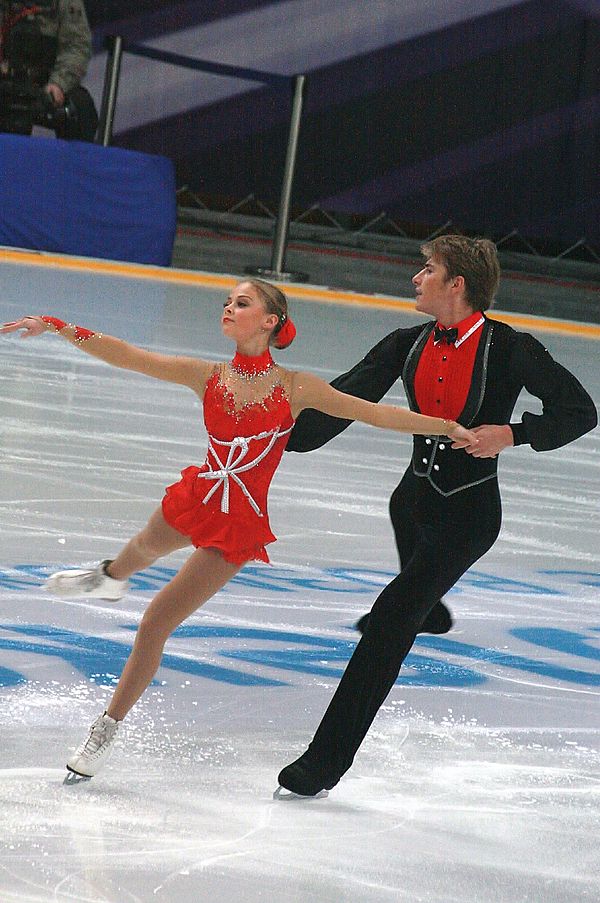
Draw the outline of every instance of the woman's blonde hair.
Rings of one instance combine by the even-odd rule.
[[[288,303],[286,295],[277,287],[263,280],[251,278],[245,281],[256,289],[264,303],[267,313],[274,314],[278,317],[278,322],[271,333],[270,344],[274,344],[279,333],[288,319]]]

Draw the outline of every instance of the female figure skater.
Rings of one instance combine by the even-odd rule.
[[[247,280],[237,285],[226,300],[221,321],[223,333],[236,343],[236,352],[230,363],[216,363],[198,359],[153,353],[114,338],[47,316],[26,317],[1,327],[1,334],[23,330],[22,337],[36,336],[46,331],[57,333],[82,350],[112,365],[190,387],[203,402],[205,423],[208,434],[208,451],[204,465],[186,467],[179,482],[167,488],[161,507],[153,513],[144,529],[127,543],[115,559],[102,562],[95,570],[62,571],[49,577],[47,588],[61,596],[84,595],[116,600],[126,593],[128,577],[167,554],[191,544],[196,549],[174,578],[154,597],[142,618],[132,650],[107,710],[95,720],[86,739],[68,760],[67,769],[79,777],[93,777],[103,765],[113,745],[119,724],[148,686],[158,668],[166,640],[179,625],[224,586],[249,560],[269,561],[265,546],[274,540],[267,514],[267,491],[298,413],[307,408],[401,432],[449,436],[455,448],[474,447],[477,438],[456,422],[418,414],[395,406],[371,403],[339,392],[312,374],[288,371],[273,362],[268,346],[288,347],[296,332],[288,314],[285,294],[262,280]]]

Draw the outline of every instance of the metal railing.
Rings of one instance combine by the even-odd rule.
[[[283,281],[307,281],[308,274],[286,271],[285,259],[289,230],[289,218],[299,135],[304,101],[306,76],[302,74],[289,76],[193,58],[126,41],[121,36],[108,36],[104,42],[108,51],[102,100],[99,116],[98,143],[108,147],[112,142],[121,67],[123,54],[127,53],[184,68],[261,83],[277,88],[292,88],[292,99],[290,123],[278,211],[276,217],[270,267],[259,266],[247,268],[247,272]]]
[[[122,58],[126,53],[193,70],[261,83],[278,89],[292,88],[292,99],[290,121],[278,210],[275,214],[253,194],[232,203],[224,212],[237,213],[250,202],[274,222],[270,267],[254,266],[246,268],[246,272],[283,281],[307,281],[308,274],[287,271],[285,263],[290,224],[312,221],[318,218],[335,234],[355,237],[357,241],[361,236],[392,235],[399,238],[428,240],[447,231],[464,231],[450,219],[424,230],[412,231],[410,227],[397,222],[384,211],[365,220],[355,221],[352,227],[342,224],[338,215],[314,204],[291,219],[291,201],[306,84],[306,75],[289,76],[204,60],[200,60],[127,41],[119,36],[110,36],[104,41],[108,52],[105,73],[104,87],[99,118],[98,143],[109,146],[112,140]],[[584,235],[559,249],[555,245],[549,254],[547,242],[526,236],[516,227],[503,234],[489,235],[500,250],[510,250],[558,261],[569,259],[583,259],[600,264],[600,249]],[[200,205],[215,210],[208,205],[199,201]]]

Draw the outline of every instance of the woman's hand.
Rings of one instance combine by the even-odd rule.
[[[478,441],[476,447],[466,449],[468,453],[475,457],[484,458],[496,457],[503,449],[514,445],[514,437],[510,425],[486,425],[477,426],[472,429]]]
[[[448,434],[452,441],[452,449],[467,449],[471,454],[478,445],[479,441],[475,433],[456,423],[450,429]]]
[[[26,316],[20,320],[3,324],[0,328],[0,334],[6,334],[20,330],[24,330],[20,338],[25,338],[37,336],[47,331],[47,325],[41,318],[37,317]]]

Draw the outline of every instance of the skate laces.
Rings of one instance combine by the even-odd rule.
[[[105,582],[113,579],[106,573],[105,568],[108,562],[103,562],[94,569],[83,573],[76,573],[71,576],[65,575],[62,579],[67,579],[71,581],[84,591],[88,592],[100,588]]]
[[[108,716],[102,715],[92,726],[88,736],[82,745],[80,754],[93,755],[99,751],[104,745],[113,739],[117,729],[118,722],[112,720],[108,720]]]
[[[92,571],[87,575],[80,577],[80,584],[83,589],[92,590],[100,587],[108,577],[108,576],[101,567]]]

